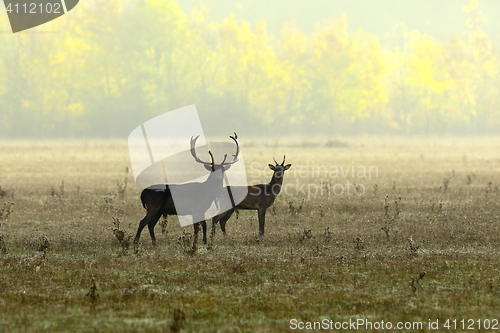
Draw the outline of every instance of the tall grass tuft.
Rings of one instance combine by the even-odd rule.
[[[0,211],[0,218],[6,219],[10,216],[13,211],[14,202],[6,202],[5,201],[4,206]]]
[[[417,255],[420,248],[420,245],[416,245],[413,240],[411,235],[410,237],[409,235],[408,240],[408,247],[412,256],[416,256]]]
[[[8,249],[6,243],[5,243],[3,235],[0,235],[0,251],[2,254],[6,254],[8,253]]]
[[[163,215],[161,221],[160,220],[159,224],[161,228],[161,233],[167,235],[168,233],[167,227],[168,223],[167,218],[165,215]]]
[[[127,178],[124,178],[124,179],[123,183],[120,183],[117,179],[117,196],[120,196],[118,197],[123,198],[125,196],[125,192],[127,187]]]
[[[291,215],[296,215],[300,213],[302,211],[305,200],[306,199],[302,199],[301,205],[299,207],[295,207],[292,201],[289,202],[289,210]]]
[[[59,197],[59,198],[63,197],[65,193],[65,189],[64,180],[61,183],[60,187],[59,185],[59,192],[57,192],[53,186],[51,189],[51,196],[54,197]]]
[[[7,195],[7,192],[5,190],[4,191],[0,185],[0,197],[3,197]]]
[[[171,325],[170,326],[170,331],[173,333],[177,333],[181,331],[184,327],[186,321],[186,317],[185,313],[181,310],[179,309],[175,309],[173,313],[173,320]]]
[[[38,251],[40,252],[44,252],[44,254],[49,247],[50,245],[50,243],[46,235],[42,235],[40,239],[40,244],[39,242]]]
[[[92,277],[92,284],[89,291],[86,295],[86,297],[89,297],[90,303],[92,308],[95,309],[95,307],[99,298],[99,295],[96,283],[94,277]]]
[[[399,197],[396,201],[395,199],[395,204],[396,210],[395,215],[398,216],[399,216],[400,212],[401,197]]]
[[[417,290],[417,286],[420,285],[421,287],[421,280],[425,277],[426,273],[426,271],[424,271],[420,273],[418,277],[414,278],[413,277],[410,281],[410,286],[414,294]]]
[[[121,221],[118,217],[113,217],[113,223],[115,227],[114,229],[113,227],[113,233],[118,241],[120,245],[122,250],[121,254],[123,255],[127,255],[127,252],[130,246],[130,241],[132,236],[127,236],[125,231],[124,231],[120,229],[120,225]]]
[[[443,192],[446,192],[448,188],[450,180],[450,177],[447,177],[443,179]]]

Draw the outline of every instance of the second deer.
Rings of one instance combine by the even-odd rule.
[[[225,225],[235,210],[258,210],[259,228],[259,235],[263,237],[265,229],[265,217],[266,211],[274,202],[281,190],[284,176],[284,172],[290,168],[291,164],[285,165],[285,155],[283,161],[280,165],[275,159],[275,165],[269,164],[269,168],[274,171],[270,183],[248,186],[248,193],[244,200],[231,209],[214,217],[212,220],[212,237],[215,233],[215,227],[218,222],[220,222],[220,226],[223,233],[226,233]]]

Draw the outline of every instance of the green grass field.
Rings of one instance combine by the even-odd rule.
[[[363,319],[373,322],[423,322],[423,329],[406,331],[447,331],[444,325],[447,319],[456,320],[457,328],[448,331],[464,331],[474,319],[473,331],[484,331],[485,319],[500,320],[500,165],[499,140],[431,139],[410,141],[402,139],[302,140],[271,139],[266,142],[240,139],[250,182],[269,181],[270,171],[263,172],[275,157],[280,162],[284,153],[292,166],[283,182],[288,194],[282,193],[268,212],[265,237],[259,240],[257,213],[244,210],[227,223],[228,235],[224,238],[219,229],[212,244],[199,246],[194,256],[188,252],[192,228],[181,228],[175,217],[170,217],[165,234],[159,224],[156,228],[158,246],[153,248],[146,229],[142,235],[140,247],[123,249],[113,233],[113,217],[119,218],[121,230],[132,236],[145,213],[139,199],[140,190],[125,170],[129,163],[126,141],[0,141],[0,332],[291,332],[290,320],[313,322],[325,319],[340,322]],[[428,328],[428,320],[439,321],[439,330]]]

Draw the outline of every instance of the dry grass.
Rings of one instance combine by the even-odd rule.
[[[246,148],[241,137],[249,179],[267,180],[267,175],[258,175],[272,160],[286,154],[293,166],[285,180],[290,195],[281,195],[267,215],[266,236],[259,240],[257,215],[254,211],[235,214],[227,224],[228,235],[224,238],[219,229],[212,246],[200,246],[195,256],[185,253],[193,228],[181,228],[172,217],[163,231],[157,226],[158,247],[153,249],[147,232],[143,233],[139,249],[127,243],[144,214],[132,176],[125,170],[129,162],[125,142],[2,142],[0,156],[0,184],[3,194],[0,209],[9,209],[0,219],[0,331],[19,332],[265,332],[290,331],[289,319],[312,321],[327,318],[337,321],[366,318],[376,321],[418,321],[456,319],[497,319],[500,308],[500,216],[500,187],[498,141],[452,142],[350,141],[343,145],[321,143],[302,145],[258,145],[254,139]],[[379,177],[363,178],[312,174],[311,169],[323,166],[377,166]],[[365,188],[365,195],[334,195],[335,185],[348,182],[351,192]],[[310,196],[299,191],[310,184],[323,191],[323,195]]]

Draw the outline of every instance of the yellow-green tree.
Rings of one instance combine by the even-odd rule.
[[[66,15],[41,27],[55,33],[0,35],[0,136],[125,136],[138,124],[167,111],[195,103],[205,124],[218,135],[235,130],[255,135],[272,132],[278,134],[335,134],[355,131],[409,133],[494,133],[500,124],[500,55],[482,26],[488,22],[475,0],[463,10],[470,13],[464,34],[453,36],[444,44],[427,34],[407,30],[402,23],[393,33],[396,47],[388,51],[381,47],[378,37],[365,31],[348,32],[348,20],[345,14],[320,23],[315,33],[307,35],[292,21],[284,25],[279,36],[270,36],[265,20],[252,24],[229,16],[220,21],[211,20],[209,11],[202,7],[188,14],[184,13],[174,0],[87,0]],[[0,24],[3,30],[10,29],[5,19]]]
[[[477,1],[472,1],[470,6],[464,8],[464,11],[469,11],[474,16],[467,18],[467,29],[465,35],[468,40],[469,52],[468,51],[469,63],[462,64],[466,67],[468,78],[468,91],[471,92],[469,100],[472,127],[475,133],[483,133],[488,130],[497,133],[497,129],[500,121],[500,92],[499,88],[500,84],[500,67],[499,63],[500,59],[498,50],[494,49],[490,37],[483,31],[481,26],[487,23],[488,19],[477,6]]]

